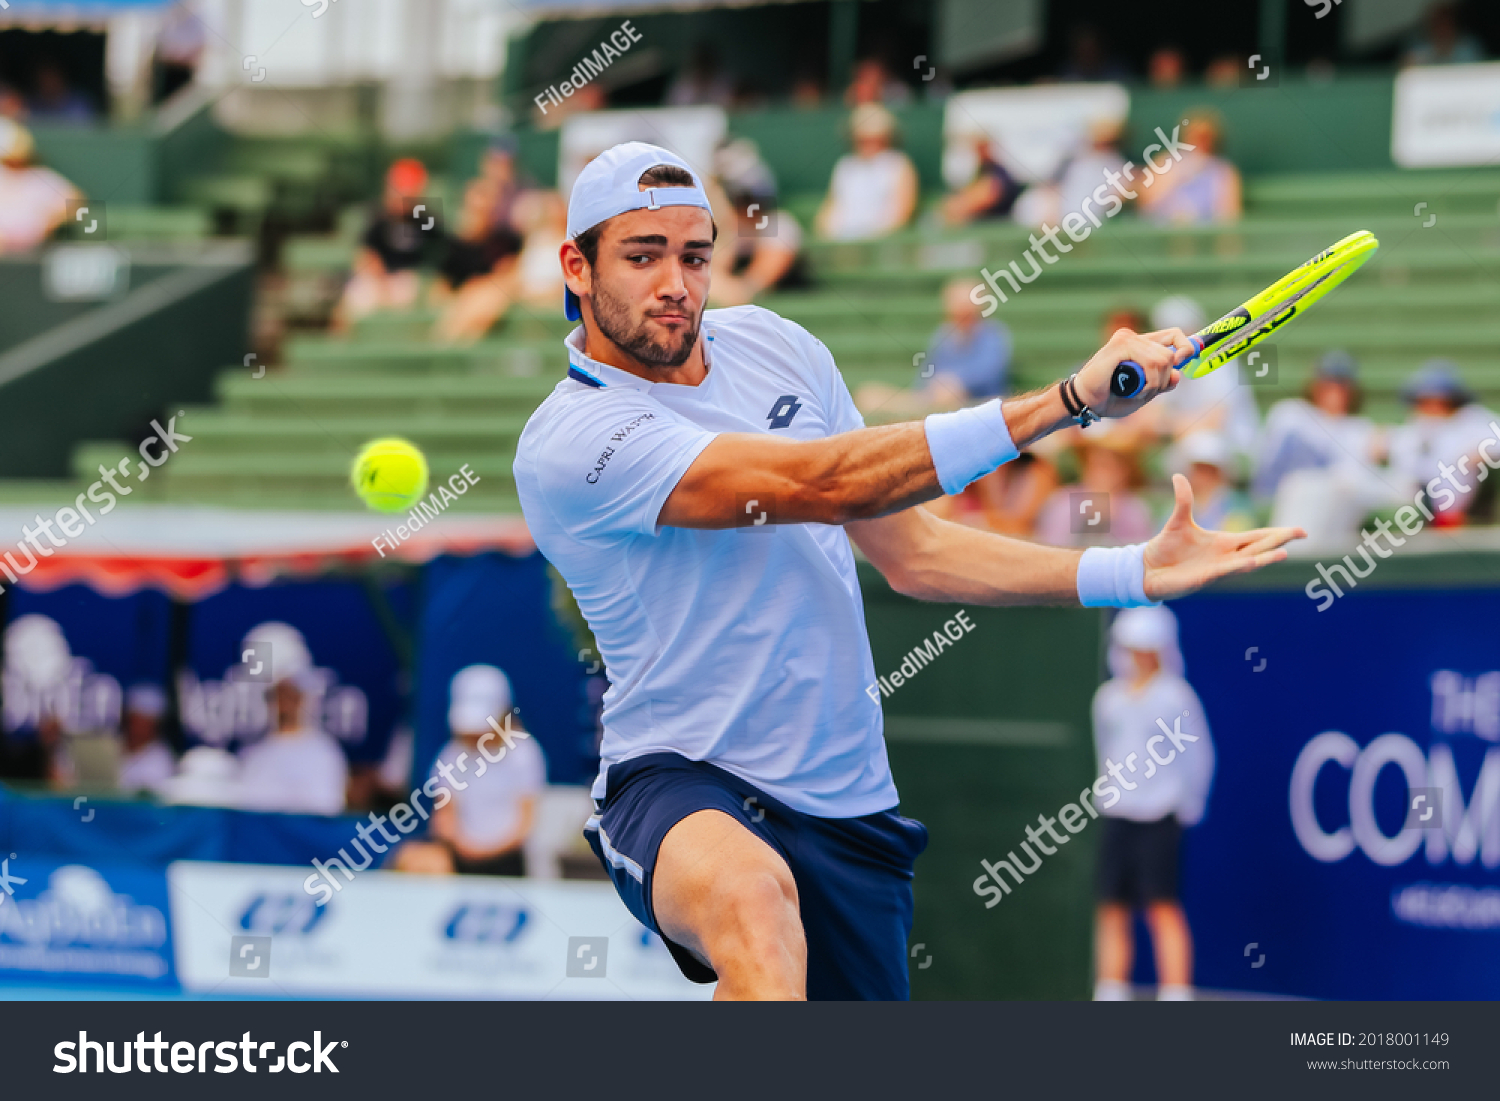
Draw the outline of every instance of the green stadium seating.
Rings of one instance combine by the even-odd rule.
[[[1097,346],[1104,316],[1122,306],[1146,310],[1166,294],[1190,294],[1213,316],[1226,311],[1325,246],[1358,228],[1379,235],[1383,249],[1350,282],[1273,340],[1280,355],[1277,383],[1256,390],[1263,405],[1301,390],[1318,355],[1331,347],[1345,347],[1360,358],[1368,412],[1386,422],[1401,419],[1400,384],[1421,361],[1439,354],[1455,359],[1486,402],[1500,406],[1500,171],[1295,175],[1252,178],[1246,182],[1246,216],[1234,226],[1158,228],[1126,214],[1110,221],[1018,293],[1011,292],[995,314],[1011,328],[1015,341],[1014,386],[1039,386],[1077,367]],[[520,427],[567,369],[560,341],[571,327],[557,311],[516,309],[492,335],[469,347],[444,348],[428,341],[435,312],[422,308],[361,320],[348,336],[297,335],[284,342],[280,362],[260,378],[237,366],[219,374],[214,408],[191,408],[185,420],[196,439],[144,486],[141,498],[249,505],[355,508],[346,483],[348,464],[361,442],[378,435],[406,435],[424,448],[438,476],[466,462],[485,479],[456,509],[515,510],[510,466]],[[807,242],[815,289],[765,296],[762,304],[806,326],[828,344],[852,389],[869,380],[907,385],[941,315],[940,290],[951,278],[979,284],[984,267],[994,272],[1030,248],[1029,232],[1006,222],[953,229],[922,225],[871,243]],[[235,151],[198,182],[207,200],[252,196],[251,178],[263,189],[311,184],[347,158],[347,150],[315,151],[269,142]],[[282,253],[289,276],[335,281],[347,270],[365,208],[350,206],[332,236],[291,238]],[[121,443],[80,446],[73,465],[81,478],[125,453]],[[808,219],[817,196],[790,197],[787,205]],[[451,181],[434,179],[435,192],[456,193]]]

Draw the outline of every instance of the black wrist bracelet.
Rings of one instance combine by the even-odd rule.
[[[1086,428],[1091,424],[1101,419],[1079,396],[1076,391],[1076,373],[1065,380],[1062,385],[1062,393],[1065,406],[1079,427]]]
[[[1075,393],[1074,395],[1072,388],[1072,377],[1059,381],[1059,394],[1070,417],[1076,418],[1080,412]]]

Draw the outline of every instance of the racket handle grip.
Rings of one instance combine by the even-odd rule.
[[[1135,397],[1145,388],[1146,374],[1141,365],[1131,360],[1126,360],[1117,365],[1112,375],[1110,390],[1115,396],[1127,399]],[[1195,358],[1203,351],[1204,345],[1197,336],[1191,336],[1190,340]]]
[[[1146,375],[1144,370],[1136,361],[1126,360],[1118,364],[1112,375],[1110,387],[1111,393],[1120,398],[1128,399],[1137,396],[1145,387]]]

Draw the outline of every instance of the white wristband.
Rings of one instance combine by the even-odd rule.
[[[1140,543],[1117,548],[1092,547],[1084,551],[1078,566],[1077,587],[1080,603],[1085,607],[1113,607],[1124,608],[1158,604],[1147,597],[1144,586],[1144,558],[1146,543]]]
[[[924,423],[929,450],[943,491],[949,495],[957,494],[972,482],[1017,457],[1019,453],[1015,446],[1002,413],[1000,399],[993,399],[978,406],[945,413],[928,415]]]

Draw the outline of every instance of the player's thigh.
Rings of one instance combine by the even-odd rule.
[[[716,810],[701,810],[688,815],[670,829],[661,843],[653,873],[652,906],[658,924],[665,936],[706,956],[717,941],[802,939],[796,884],[786,861],[771,845],[726,813]]]

